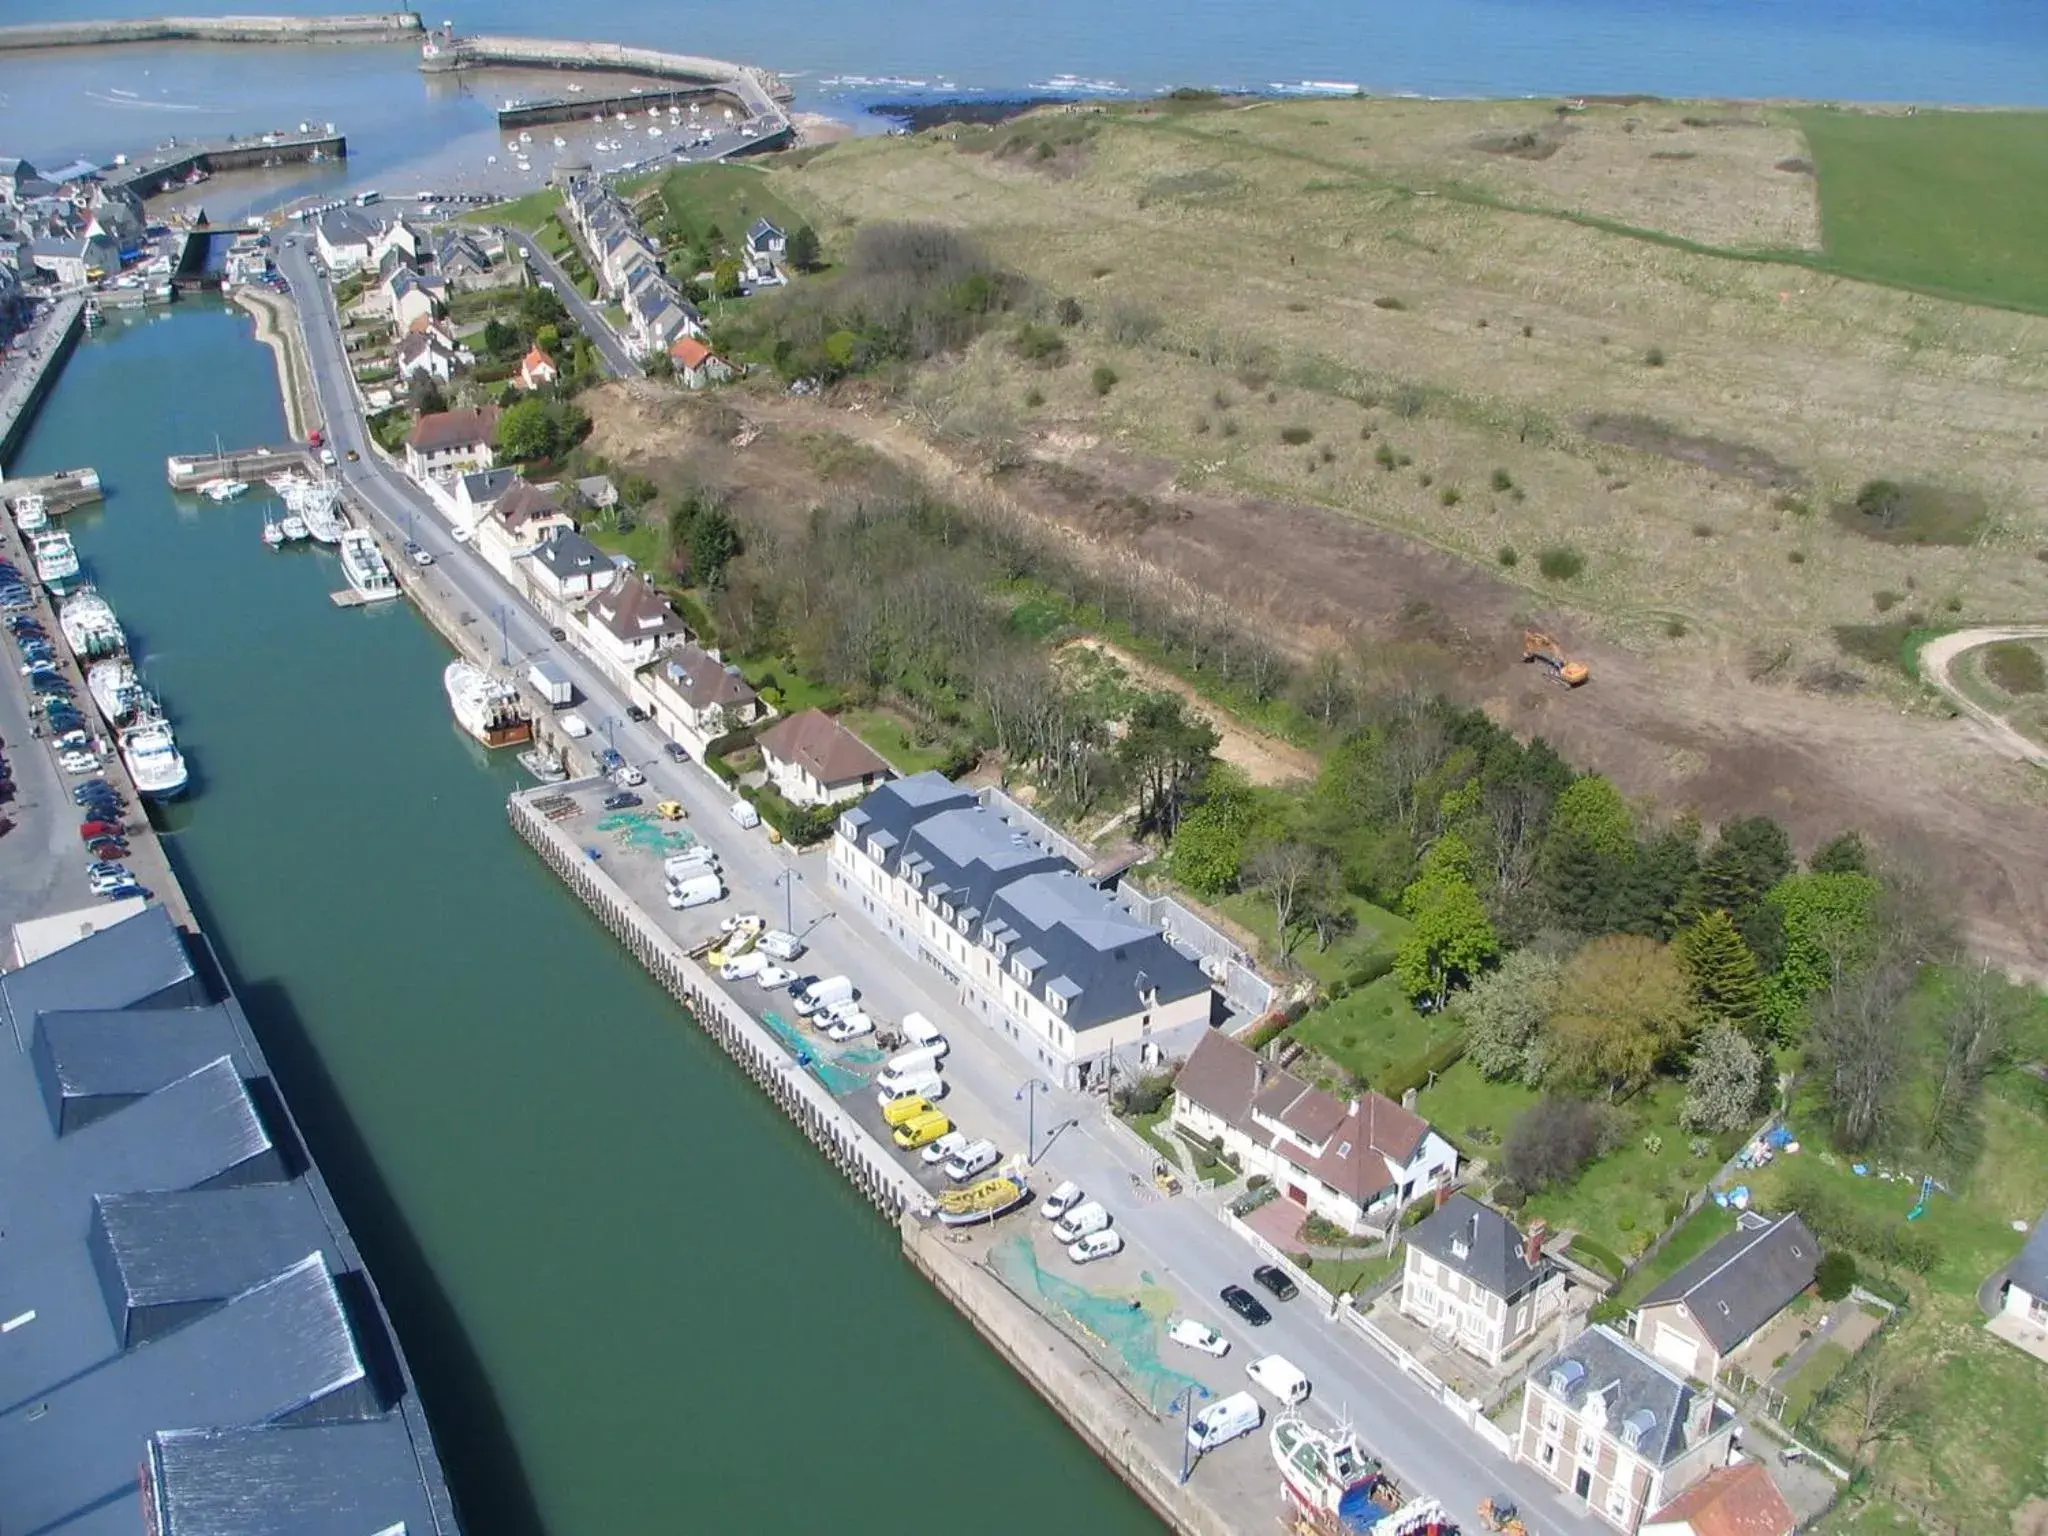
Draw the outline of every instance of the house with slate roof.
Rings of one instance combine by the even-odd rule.
[[[582,620],[591,655],[606,667],[621,685],[631,689],[635,673],[690,638],[687,626],[668,600],[638,572],[630,572],[596,595],[583,611]]]
[[[656,726],[702,760],[712,742],[738,728],[765,719],[771,712],[737,667],[692,642],[675,651],[642,676],[650,719]]]
[[[1733,1231],[1643,1297],[1635,1316],[1635,1339],[1662,1362],[1687,1375],[1709,1382],[1716,1380],[1722,1366],[1813,1282],[1823,1250],[1797,1213],[1773,1218],[1754,1212],[1742,1212]]]
[[[530,585],[537,586],[556,607],[549,609],[552,617],[563,604],[574,605],[610,586],[617,576],[616,562],[606,553],[579,532],[567,531],[538,545],[525,565],[525,574]]]
[[[834,883],[885,936],[944,976],[968,1017],[1003,1038],[1066,1086],[1082,1090],[1111,1072],[1134,1073],[1188,1050],[1207,1035],[1214,1006],[1210,984],[1194,961],[1172,947],[1158,928],[1135,918],[1082,878],[1064,858],[981,804],[975,792],[930,771],[882,784],[838,818],[830,859]]]
[[[1453,1195],[1407,1233],[1398,1309],[1443,1339],[1496,1367],[1533,1337],[1562,1304],[1566,1280],[1560,1268],[1543,1253],[1544,1228],[1539,1220],[1525,1236],[1505,1215],[1462,1193]]]
[[[500,408],[494,405],[463,408],[420,416],[406,440],[407,471],[418,483],[449,480],[472,471],[490,469],[495,465],[495,440]]]
[[[1678,1495],[1728,1463],[1736,1421],[1707,1390],[1699,1389],[1604,1325],[1594,1325],[1530,1374],[1525,1386],[1514,1455],[1618,1530],[1633,1534],[1649,1512],[1662,1509]]]
[[[2043,1215],[2007,1272],[1999,1312],[1988,1324],[1994,1335],[2048,1361],[2048,1214]]]
[[[1373,1091],[1343,1101],[1284,1071],[1271,1069],[1255,1052],[1222,1033],[1204,1033],[1175,1078],[1173,1124],[1235,1156],[1247,1175],[1265,1174],[1291,1204],[1353,1232],[1386,1225],[1409,1201],[1449,1185],[1456,1173],[1457,1151],[1423,1119]]]

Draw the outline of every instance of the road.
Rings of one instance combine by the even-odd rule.
[[[503,607],[507,642],[520,664],[549,655],[567,672],[581,696],[580,710],[649,778],[643,797],[682,800],[695,827],[719,850],[736,906],[751,905],[808,937],[807,969],[853,976],[875,1016],[893,1020],[918,1010],[943,1023],[956,1044],[946,1066],[954,1107],[966,1123],[1022,1148],[1033,1125],[1043,1186],[1072,1178],[1110,1204],[1129,1245],[1127,1265],[1175,1282],[1190,1310],[1237,1341],[1233,1362],[1210,1375],[1220,1391],[1237,1390],[1236,1365],[1255,1342],[1217,1298],[1224,1284],[1246,1283],[1256,1255],[1195,1197],[1159,1198],[1150,1190],[1150,1157],[1103,1123],[1102,1102],[1053,1089],[1025,1092],[1035,1067],[992,1031],[970,1030],[959,998],[939,976],[896,950],[834,889],[826,857],[768,843],[763,831],[743,832],[726,816],[732,794],[706,767],[669,761],[657,730],[627,721],[623,694],[573,646],[552,642],[545,624],[470,547],[455,543],[430,500],[369,447],[349,379],[334,311],[302,248],[279,250],[278,259],[299,300],[331,444],[363,456],[341,467],[354,499],[435,555],[438,573],[484,625]],[[1409,1489],[1438,1497],[1454,1514],[1471,1510],[1484,1495],[1507,1493],[1521,1505],[1535,1532],[1595,1536],[1610,1529],[1530,1470],[1494,1454],[1363,1340],[1298,1301],[1274,1306],[1275,1319],[1255,1337],[1257,1353],[1283,1352],[1316,1380],[1315,1402],[1327,1416],[1346,1415]],[[1265,1457],[1265,1436],[1253,1436],[1218,1454]]]
[[[577,325],[593,343],[607,372],[615,378],[639,377],[642,371],[621,338],[595,305],[584,297],[562,268],[540,244],[519,230],[506,228],[502,232],[508,246],[520,251],[540,277],[549,282]]]

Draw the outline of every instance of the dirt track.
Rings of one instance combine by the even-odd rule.
[[[2048,639],[2048,625],[1997,628],[1975,628],[1940,637],[1922,648],[1920,657],[1925,677],[1987,731],[1995,745],[2027,762],[2048,768],[2048,752],[2008,724],[1994,712],[1972,701],[1955,685],[1950,674],[1950,664],[1964,652],[2001,641]]]
[[[1389,644],[1408,642],[1441,664],[1440,684],[1522,735],[1543,734],[1572,761],[1601,769],[1631,795],[1669,813],[1693,809],[1709,824],[1745,814],[1771,813],[1807,848],[1845,828],[1858,828],[1901,856],[1924,864],[1957,893],[1975,945],[1997,964],[2048,979],[2048,798],[2037,770],[1986,749],[1979,723],[1905,712],[1879,697],[1838,697],[1746,680],[1740,636],[1677,648],[1655,659],[1584,640],[1569,613],[1538,608],[1529,594],[1493,573],[1327,509],[1269,499],[1179,490],[1172,465],[1121,456],[1089,442],[1042,442],[1039,451],[1062,462],[1060,476],[1009,475],[995,484],[885,412],[839,410],[817,400],[726,398],[771,429],[756,447],[772,452],[774,428],[842,434],[949,494],[1058,532],[1089,557],[1141,566],[1225,600],[1274,642],[1303,656],[1338,646],[1369,660]],[[1519,633],[1534,620],[1594,668],[1589,686],[1566,693],[1520,663]],[[636,418],[630,449],[661,453]]]

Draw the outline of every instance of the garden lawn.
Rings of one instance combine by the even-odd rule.
[[[1336,1259],[1314,1258],[1307,1271],[1313,1279],[1336,1295],[1348,1292],[1355,1296],[1399,1267],[1403,1261],[1402,1251],[1397,1247],[1394,1253]]]
[[[1808,108],[1797,113],[1817,170],[1826,264],[1846,274],[1970,301],[2048,313],[2048,267],[2040,254],[2048,245],[2048,203],[2038,193],[2048,174],[2048,115],[2032,112],[1918,112],[1911,116]]]
[[[584,530],[592,542],[611,554],[625,556],[633,561],[636,567],[654,577],[659,575],[661,568],[663,541],[660,529],[652,522],[636,522],[633,526],[623,531],[591,527]]]
[[[1502,1139],[1517,1117],[1539,1099],[1536,1090],[1515,1082],[1495,1082],[1488,1079],[1467,1059],[1451,1066],[1418,1095],[1417,1109],[1437,1131],[1453,1143],[1465,1159],[1483,1158],[1498,1164]]]
[[[956,754],[945,742],[921,746],[914,740],[909,723],[891,709],[869,708],[842,712],[841,721],[875,751],[885,758],[902,774],[909,775],[939,768],[951,762]]]
[[[743,674],[758,689],[776,688],[778,696],[777,709],[784,715],[794,714],[810,708],[830,708],[840,703],[839,693],[829,685],[811,678],[799,669],[791,657],[777,655],[738,658]]]
[[[1715,1242],[1735,1231],[1735,1216],[1731,1211],[1709,1202],[1681,1225],[1664,1248],[1632,1274],[1616,1296],[1617,1301],[1628,1307],[1638,1304],[1644,1295],[1696,1258]]]
[[[737,251],[751,225],[764,216],[787,233],[803,220],[771,190],[765,173],[752,167],[720,163],[676,168],[661,176],[658,188],[671,218],[698,237],[716,225],[727,248]],[[645,188],[646,182],[627,183],[635,196]]]
[[[1290,1037],[1312,1046],[1365,1085],[1376,1088],[1395,1066],[1411,1062],[1458,1035],[1458,1026],[1442,1012],[1428,1018],[1417,1013],[1395,978],[1391,974],[1310,1011],[1289,1030]]]
[[[1290,957],[1326,986],[1351,977],[1379,956],[1390,957],[1412,925],[1406,919],[1355,896],[1347,898],[1356,924],[1326,950],[1317,950],[1312,933],[1300,939]],[[1256,936],[1265,952],[1277,954],[1279,950],[1273,905],[1265,896],[1252,892],[1239,892],[1214,903],[1220,911]]]
[[[509,201],[465,212],[460,217],[460,222],[501,225],[517,228],[531,234],[556,213],[562,205],[561,193],[553,189],[543,189]]]
[[[1821,1345],[1793,1377],[1786,1389],[1782,1418],[1786,1424],[1796,1426],[1806,1414],[1817,1396],[1849,1363],[1853,1356],[1845,1346],[1831,1341]]]

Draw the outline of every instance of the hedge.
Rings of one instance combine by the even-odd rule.
[[[1379,1092],[1398,1103],[1410,1089],[1420,1089],[1427,1085],[1433,1074],[1441,1074],[1464,1057],[1467,1047],[1466,1037],[1462,1032],[1420,1055],[1396,1064],[1384,1073],[1376,1086]]]
[[[1618,1256],[1598,1242],[1576,1233],[1565,1251],[1572,1259],[1602,1274],[1611,1281],[1618,1281],[1623,1277],[1626,1267]]]
[[[813,845],[831,836],[839,817],[854,801],[850,800],[830,805],[801,807],[793,805],[772,787],[742,786],[739,790],[741,797],[755,806],[765,820],[791,844],[800,847]]]

